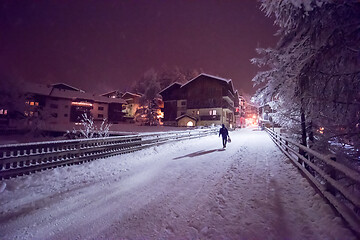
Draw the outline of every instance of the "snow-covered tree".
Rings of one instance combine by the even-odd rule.
[[[267,67],[269,70],[258,73],[253,80],[257,84],[266,83],[256,94],[256,99],[263,103],[268,102],[277,111],[273,119],[284,126],[295,129],[301,129],[302,135],[302,144],[307,145],[307,139],[313,142],[314,136],[323,143],[336,140],[353,144],[358,150],[360,146],[360,38],[360,2],[356,0],[290,0],[286,1],[268,0],[262,0],[261,8],[268,16],[275,16],[275,22],[279,27],[278,34],[280,38],[276,49],[260,49],[256,50],[263,57],[251,60],[257,65]]]

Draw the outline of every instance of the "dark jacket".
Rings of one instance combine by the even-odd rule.
[[[228,131],[226,127],[222,127],[221,129],[220,127],[219,136],[222,135],[223,138],[227,138],[228,134]]]

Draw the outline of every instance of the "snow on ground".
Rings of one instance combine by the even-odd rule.
[[[231,133],[232,141],[224,151],[221,147],[221,140],[216,135],[173,143],[166,144],[132,153],[94,161],[85,164],[49,170],[30,175],[4,181],[0,184],[4,189],[0,196],[0,239],[248,239],[327,239],[348,240],[357,238],[345,227],[342,221],[313,189],[307,181],[273,143],[265,132],[242,129]]]

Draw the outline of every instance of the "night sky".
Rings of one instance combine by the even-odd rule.
[[[177,66],[184,69],[203,69],[204,72],[233,80],[235,88],[251,93],[255,92],[251,80],[259,69],[251,64],[249,59],[257,56],[255,52],[255,47],[274,47],[278,38],[274,36],[276,29],[272,20],[266,17],[259,9],[260,4],[255,0],[181,0],[127,0],[122,1],[98,0],[71,1],[59,0],[27,1],[0,1],[0,74],[30,82],[49,83],[63,82],[88,91],[100,93],[115,89],[129,90],[133,82],[141,78],[144,72],[152,68],[158,70],[165,65],[170,68]]]

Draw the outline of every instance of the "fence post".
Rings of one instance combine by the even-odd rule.
[[[336,172],[336,171],[333,166],[327,165],[326,170],[327,173],[332,179],[336,180],[337,179]],[[326,186],[327,191],[328,191],[333,195],[337,194],[336,193],[336,190],[332,185],[327,182],[325,186]],[[329,158],[330,160],[335,161],[336,161],[336,157],[335,155],[331,155]]]

